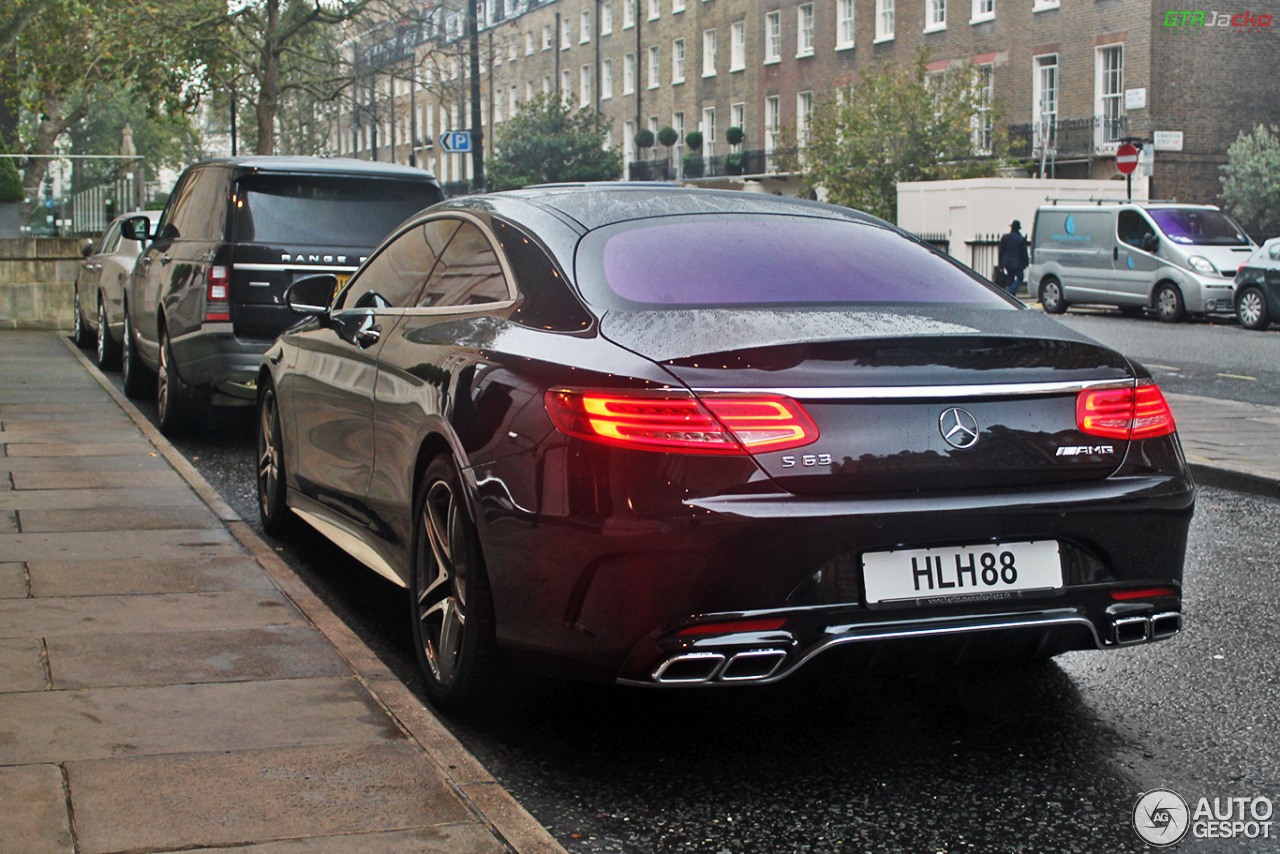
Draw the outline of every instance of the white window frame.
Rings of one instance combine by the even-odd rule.
[[[714,156],[717,128],[715,107],[703,108],[699,129],[703,136],[703,152],[706,157]]]
[[[734,22],[731,26],[731,57],[730,72],[741,71],[745,69],[745,57],[746,53],[745,40],[745,20]]]
[[[626,53],[623,59],[623,69],[622,94],[629,95],[635,93],[636,83],[636,61],[634,53]]]
[[[542,31],[543,37],[541,50],[545,51],[552,49],[552,25],[548,23],[543,25]]]
[[[657,20],[660,16],[660,6],[661,0],[648,0],[648,20]]]
[[[875,30],[876,34],[873,43],[880,43],[894,40],[895,36],[896,18],[895,0],[876,0],[875,19]]]
[[[984,64],[975,66],[976,82],[976,97],[977,107],[973,122],[972,146],[976,154],[987,155],[993,153],[993,142],[994,126],[992,109],[994,92],[994,64]]]
[[[609,58],[602,59],[600,93],[600,100],[606,100],[611,99],[613,95],[613,60]]]
[[[836,9],[837,14],[836,35],[836,50],[844,50],[855,47],[856,30],[855,26],[856,0],[837,0]]]
[[[741,153],[746,143],[745,131],[745,102],[731,104],[730,109],[730,126],[740,127],[744,132],[744,140],[736,145],[730,147],[731,151]]]
[[[525,32],[525,55],[528,56],[533,54],[534,50],[534,36],[532,32]]]
[[[765,53],[764,64],[771,64],[781,62],[781,11],[776,11],[766,14],[765,39]]]
[[[1107,126],[1109,108],[1112,118],[1119,120],[1124,118],[1124,43],[1114,43],[1097,47],[1095,51],[1095,114],[1098,118],[1095,139],[1095,145],[1099,152],[1111,152],[1118,146],[1120,132]],[[1108,57],[1114,55],[1119,59],[1116,67],[1108,68]]]
[[[592,77],[590,64],[584,64],[580,66],[579,93],[580,93],[579,102],[579,107],[585,107],[590,106],[591,102]]]
[[[717,44],[716,29],[703,30],[702,61],[702,78],[716,77],[716,62]]]
[[[797,93],[796,99],[796,138],[798,146],[805,146],[809,141],[812,121],[814,98],[814,93],[810,91]]]
[[[602,36],[611,34],[612,30],[612,4],[611,0],[606,0],[601,4],[600,27],[600,33]]]
[[[770,154],[776,150],[781,127],[780,96],[770,96],[765,98],[765,153]]]
[[[590,42],[591,38],[591,14],[589,9],[585,9],[580,12],[580,33],[579,44],[585,44]]]
[[[672,122],[671,127],[677,132],[677,139],[675,144],[672,148],[675,161],[681,171],[683,167],[683,158],[685,151],[685,138],[686,134],[685,115],[683,111],[675,111],[672,115]]]
[[[814,32],[814,6],[811,2],[797,7],[797,58],[813,56],[815,43]]]
[[[1042,122],[1047,115],[1055,123],[1058,113],[1061,88],[1059,54],[1053,53],[1032,57],[1033,71],[1032,104],[1033,147],[1038,150],[1046,143],[1042,138]],[[1052,97],[1045,103],[1045,82],[1049,75],[1045,72],[1052,67]],[[1051,137],[1055,131],[1052,123],[1047,130]]]
[[[629,29],[635,27],[636,19],[637,4],[640,0],[623,0],[624,4],[623,9],[623,29]]]
[[[624,139],[623,144],[623,153],[624,165],[633,162],[637,159],[637,149],[634,141],[636,132],[635,124],[634,120],[626,120],[623,124]]]
[[[672,84],[681,84],[685,82],[685,62],[686,58],[685,43],[684,38],[672,40]]]
[[[972,0],[972,7],[970,25],[991,21],[995,19],[995,0]]]
[[[542,94],[551,94],[553,90],[552,87],[552,78],[550,74],[543,75],[542,86]]]
[[[533,80],[527,80],[525,83],[525,97],[526,101],[532,100],[535,96],[535,85]]]
[[[659,89],[661,72],[660,46],[656,45],[649,46],[648,80],[647,89]]]
[[[947,0],[926,0],[925,9],[926,16],[924,34],[946,30]]]
[[[686,7],[685,0],[672,0],[672,14],[684,12]]]
[[[561,18],[560,47],[561,50],[567,50],[571,45],[571,30],[572,26],[570,17],[566,15]]]
[[[1057,9],[1059,8],[1059,0],[1033,0],[1032,12],[1034,13]]]

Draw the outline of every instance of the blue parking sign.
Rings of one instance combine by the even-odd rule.
[[[446,131],[440,134],[439,140],[441,147],[445,152],[452,153],[469,153],[471,150],[471,135],[469,131]]]

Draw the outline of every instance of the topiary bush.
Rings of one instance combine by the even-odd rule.
[[[725,138],[729,145],[735,146],[741,144],[745,138],[745,134],[742,128],[737,126],[729,126],[725,132]]]

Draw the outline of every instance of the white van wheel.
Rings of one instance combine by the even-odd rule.
[[[1045,312],[1051,314],[1061,314],[1066,310],[1067,304],[1063,297],[1060,283],[1054,278],[1048,277],[1041,281],[1039,298]]]
[[[1181,321],[1185,315],[1185,305],[1181,294],[1177,286],[1169,282],[1165,282],[1158,286],[1154,295],[1154,299],[1157,316],[1162,322],[1175,323]]]

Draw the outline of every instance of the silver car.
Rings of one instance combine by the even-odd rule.
[[[122,296],[131,271],[142,248],[142,242],[122,236],[121,224],[125,219],[146,215],[153,226],[161,211],[144,211],[124,214],[112,221],[97,243],[87,239],[81,246],[82,261],[76,275],[74,297],[74,338],[79,347],[96,343],[96,361],[102,369],[114,369],[119,366],[123,328]]]

